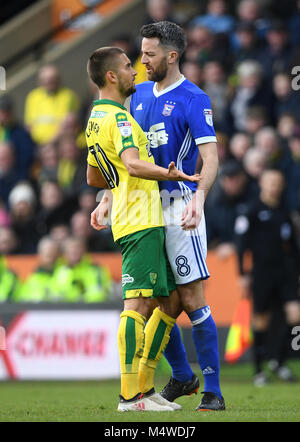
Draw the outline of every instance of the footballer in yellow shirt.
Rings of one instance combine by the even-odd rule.
[[[129,175],[127,168],[121,158],[122,153],[127,149],[132,148],[138,149],[139,159],[154,164],[154,160],[149,148],[147,138],[143,131],[123,105],[114,101],[104,99],[95,101],[87,127],[86,136],[89,152],[87,161],[90,166],[99,168],[113,194],[113,204],[111,217],[112,221],[112,230],[115,241],[124,236],[139,231],[154,227],[163,226],[162,215],[158,185],[156,181],[147,180]]]
[[[106,47],[96,50],[89,58],[87,69],[90,77],[100,90],[100,99],[95,102],[86,130],[86,138],[89,151],[88,156],[87,181],[89,185],[111,188],[113,196],[112,227],[114,238],[122,247],[122,278],[124,305],[118,335],[118,344],[121,373],[121,392],[118,411],[173,411],[179,405],[168,402],[154,391],[154,377],[156,366],[169,339],[169,334],[176,320],[169,302],[169,290],[167,276],[161,209],[157,180],[182,180],[199,181],[199,176],[190,177],[177,170],[173,161],[167,169],[155,165],[153,158],[147,148],[147,138],[138,124],[126,110],[123,105],[127,96],[135,91],[134,81],[136,73],[124,51],[118,48]],[[150,298],[155,295],[161,308],[155,308],[145,327],[146,318],[152,313]],[[95,220],[97,213],[96,208],[91,217],[91,224],[97,228]],[[153,211],[157,219],[155,223],[150,215]]]

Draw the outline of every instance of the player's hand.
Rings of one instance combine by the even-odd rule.
[[[90,222],[92,227],[96,230],[100,231],[108,228],[107,224],[105,224],[105,218],[107,218],[108,214],[109,207],[107,203],[105,202],[100,202],[98,206],[96,208],[91,214],[91,218]]]
[[[197,190],[194,196],[190,202],[186,205],[183,211],[181,221],[181,226],[183,230],[193,230],[198,227],[201,221],[203,211],[204,201],[204,191]]]
[[[193,176],[188,175],[181,171],[176,168],[174,161],[171,161],[168,167],[168,174],[170,178],[170,179],[178,181],[185,181],[196,182],[200,181],[200,176],[199,174],[191,175]]]

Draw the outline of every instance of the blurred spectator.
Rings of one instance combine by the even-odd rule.
[[[288,208],[290,212],[298,212],[298,215],[300,215],[300,128],[297,128],[293,134],[288,141],[289,154],[286,162],[282,169],[285,175],[286,185],[285,199]]]
[[[54,224],[50,229],[49,236],[59,244],[61,245],[64,241],[66,239],[70,236],[70,228],[68,224],[61,224],[57,223],[59,224]]]
[[[280,143],[280,139],[275,129],[271,125],[258,130],[254,138],[254,145],[265,155],[266,159],[266,166],[271,167],[283,168],[286,162],[287,158],[287,153],[282,147]]]
[[[294,115],[294,114],[287,112],[282,112],[277,122],[277,125],[276,129],[279,136],[283,142],[285,142],[293,135],[296,130],[297,126],[297,120]]]
[[[226,122],[224,118],[226,114],[226,109],[228,105],[228,87],[224,70],[221,64],[217,61],[209,61],[205,63],[203,70],[203,89],[205,93],[207,93],[210,98],[212,104],[214,125],[216,130],[225,130],[226,126]]]
[[[81,149],[86,149],[85,131],[86,125],[83,126],[79,117],[79,113],[75,112],[70,112],[64,119],[61,124],[60,129],[55,140],[58,141],[64,137],[69,138],[74,138],[76,141],[76,145]]]
[[[247,206],[256,194],[256,189],[253,188],[241,164],[233,160],[227,160],[220,169],[220,174],[215,185],[208,195],[205,207],[207,231],[208,245],[213,248],[220,257],[225,258],[234,251],[234,224],[237,216],[246,212]]]
[[[250,106],[247,110],[245,120],[245,130],[252,138],[257,132],[257,131],[264,127],[269,123],[267,115],[267,113],[264,107],[260,106]]]
[[[204,26],[193,26],[188,29],[187,35],[188,37],[188,44],[184,56],[184,60],[195,62],[203,66],[207,61],[218,60],[226,71],[231,63],[231,58],[228,52],[227,41],[221,41],[223,37],[219,35],[219,37],[210,30]]]
[[[188,44],[187,48],[185,52],[184,59],[188,61],[196,62],[201,65],[209,59],[212,58],[211,55],[213,53],[214,43],[214,36],[210,30],[203,26],[192,26],[188,31]]]
[[[262,10],[261,3],[256,0],[241,0],[237,7],[237,20],[240,22],[246,22],[253,23],[255,27],[257,36],[262,39],[265,37],[266,30],[267,30],[269,25],[269,21],[264,15]]]
[[[289,35],[285,24],[279,20],[273,20],[266,33],[267,46],[258,54],[257,60],[261,63],[266,77],[269,78],[273,75],[279,72],[286,72],[290,70],[293,53],[292,47],[289,41]]]
[[[61,133],[61,126],[69,113],[77,112],[79,108],[79,101],[77,95],[71,90],[61,86],[60,74],[58,68],[54,65],[46,65],[40,69],[38,77],[39,86],[30,92],[26,98],[25,107],[25,116],[24,114],[25,123],[30,131],[32,137],[37,144],[44,144],[54,140]]]
[[[51,181],[49,180],[41,183],[39,200],[40,206],[36,218],[36,225],[40,237],[47,235],[53,226],[59,223],[68,224],[71,217],[77,207],[77,202],[72,199],[67,199],[65,198],[62,190],[56,181]]]
[[[293,91],[291,87],[291,79],[289,74],[284,72],[276,74],[273,78],[273,89],[276,100],[274,105],[276,122],[282,113],[289,112],[293,114],[296,119],[300,122],[300,108],[299,91]]]
[[[20,281],[18,277],[13,271],[8,268],[7,263],[5,257],[0,255],[0,303],[6,302],[10,302],[15,301],[18,296],[20,291],[21,285]]]
[[[111,41],[110,46],[117,47],[121,48],[126,54],[133,64],[139,55],[139,49],[135,46],[134,41],[130,34],[129,34],[122,33],[118,35]],[[163,4],[165,2],[158,2]]]
[[[262,42],[258,37],[256,33],[256,29],[254,23],[250,21],[240,21],[236,27],[235,38],[234,59],[236,64],[240,63],[246,60],[255,60],[263,46]]]
[[[199,87],[202,88],[203,78],[203,71],[199,64],[193,61],[187,61],[183,62],[181,71],[184,76],[190,81],[195,84]]]
[[[15,172],[19,180],[27,179],[30,178],[31,167],[32,167],[34,160],[35,145],[28,131],[16,120],[13,103],[11,99],[8,95],[2,95],[0,98],[0,142],[6,141],[12,144],[15,150]]]
[[[147,16],[143,23],[145,24],[162,21],[175,21],[175,18],[173,14],[173,4],[172,0],[146,0],[146,12]]]
[[[88,77],[86,81],[87,81],[87,90],[85,94],[85,98],[83,100],[80,111],[79,112],[79,118],[82,123],[83,128],[85,128],[91,112],[93,105],[94,100],[100,99],[99,98],[99,90],[98,88],[92,80]]]
[[[65,264],[59,267],[56,276],[59,287],[59,291],[62,301],[69,302],[102,302],[108,300],[112,287],[112,281],[111,276],[107,268],[93,264],[90,256],[86,254],[86,248],[85,243],[82,239],[71,237],[66,239],[63,245]]]
[[[16,235],[14,231],[11,227],[7,226],[1,226],[0,229],[0,255],[5,255],[14,254],[18,253],[18,240]]]
[[[264,386],[268,380],[263,370],[263,364],[266,357],[266,340],[272,311],[278,306],[285,312],[288,329],[282,337],[282,341],[279,346],[279,352],[273,368],[281,379],[288,381],[294,380],[292,374],[288,368],[284,366],[288,347],[288,339],[291,335],[291,327],[300,324],[299,271],[300,267],[299,252],[295,238],[293,226],[288,213],[282,203],[282,194],[284,187],[284,178],[281,172],[277,170],[265,170],[261,177],[259,198],[249,209],[248,213],[238,217],[235,224],[235,241],[238,253],[240,272],[242,277],[241,284],[247,292],[251,292],[253,299],[253,323],[254,335],[253,360],[255,372],[254,384],[258,386]],[[251,251],[253,264],[250,279],[244,269],[244,255],[247,250]]]
[[[7,208],[1,200],[0,201],[0,227],[6,227],[10,225],[10,216]]]
[[[258,188],[258,184],[260,177],[265,169],[266,165],[266,158],[264,153],[260,150],[255,147],[250,147],[245,154],[243,160],[243,165],[244,169],[254,184],[257,188],[257,195],[259,190]]]
[[[110,231],[108,235],[106,232],[98,232],[94,230],[91,226],[90,221],[90,214],[85,211],[80,210],[80,211],[75,212],[71,219],[70,227],[72,236],[82,239],[86,243],[88,252],[103,252],[112,250],[113,246]],[[94,205],[95,208],[95,202]]]
[[[58,154],[58,149],[56,143],[49,143],[39,147],[38,153],[38,157],[37,157],[39,165],[38,169],[36,172],[36,178],[39,184],[39,185],[43,182],[47,180],[57,180],[58,163],[59,159]]]
[[[229,33],[233,31],[235,21],[234,17],[227,13],[227,8],[226,1],[222,0],[209,0],[207,6],[207,13],[203,15],[196,16],[191,22],[192,25],[201,26],[208,28],[211,32],[216,33]]]
[[[58,265],[58,259],[60,253],[58,243],[49,237],[44,237],[39,241],[37,249],[39,263],[38,267],[24,282],[20,291],[19,295],[16,300],[19,302],[30,302],[34,303],[41,302],[52,302],[59,301],[58,292],[59,289],[57,285],[55,276]]]
[[[289,19],[288,26],[291,42],[293,46],[299,45],[300,43],[300,0],[296,0],[296,10]]]
[[[96,203],[97,199],[97,193],[98,193],[96,189],[86,185],[87,186],[82,186],[80,190],[79,189],[78,200],[79,209],[86,213],[90,216],[91,213],[95,208]]]
[[[266,111],[269,121],[272,119],[270,114],[272,109],[272,98],[271,91],[267,84],[264,81],[262,68],[260,64],[254,60],[247,60],[240,64],[237,69],[238,83],[237,88],[233,97],[230,109],[233,122],[233,129],[239,131],[244,131],[246,128],[246,120],[248,108],[251,106],[262,106]]]
[[[86,152],[85,152],[77,147],[76,140],[73,136],[62,136],[59,141],[58,145],[59,153],[59,158],[57,174],[57,179],[58,183],[65,195],[73,196],[77,194],[82,183],[86,181]]]
[[[19,179],[18,174],[16,170],[15,163],[15,151],[14,146],[7,142],[2,142],[0,145],[0,200],[4,203],[7,208],[8,204],[8,200],[9,194],[14,187],[17,183]]]
[[[244,157],[244,156],[251,145],[251,138],[249,134],[242,132],[236,132],[231,138],[229,144],[229,149],[231,154],[238,162],[242,162]]]
[[[18,242],[18,253],[23,254],[35,254],[38,240],[39,239],[35,221],[36,205],[37,202],[35,193],[31,185],[26,182],[21,182],[15,186],[9,195],[9,203],[11,218],[11,225],[17,236]]]

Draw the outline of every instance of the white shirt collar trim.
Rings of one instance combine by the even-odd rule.
[[[158,97],[178,87],[179,85],[183,83],[183,81],[186,79],[183,74],[180,79],[176,82],[167,87],[167,88],[160,91],[157,91],[157,83],[154,84],[153,88],[153,92],[156,97]]]

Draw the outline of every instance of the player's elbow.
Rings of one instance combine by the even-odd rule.
[[[132,177],[138,177],[138,169],[135,161],[129,161],[125,164],[129,175]]]
[[[87,180],[87,184],[90,186],[95,187],[95,182],[91,176],[87,173],[86,180]]]
[[[90,186],[95,187],[99,187],[99,185],[97,177],[95,174],[96,173],[92,173],[90,168],[88,168],[87,171],[86,176],[87,184]]]
[[[138,177],[138,175],[135,169],[136,168],[130,167],[128,167],[127,170],[131,178],[132,177]]]

